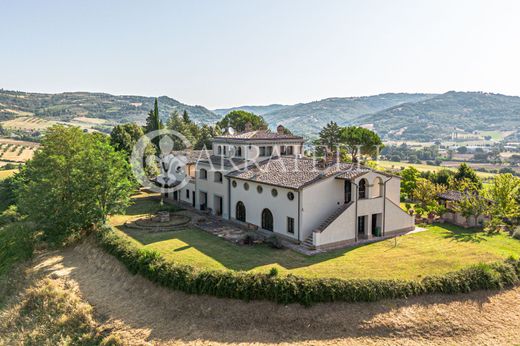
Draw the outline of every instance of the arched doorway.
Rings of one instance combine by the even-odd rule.
[[[266,208],[262,212],[262,228],[266,230],[273,231],[273,216],[270,210]]]
[[[236,205],[236,219],[239,221],[246,222],[246,209],[243,203],[244,202],[239,201]]]

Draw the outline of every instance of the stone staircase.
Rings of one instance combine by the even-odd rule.
[[[310,250],[314,250],[315,248],[314,244],[313,243],[313,233],[312,233],[300,244],[304,247]]]
[[[344,204],[340,207],[334,212],[325,220],[323,222],[316,230],[317,232],[321,232],[323,231],[338,217],[347,209],[353,204],[353,202],[349,202],[349,203]]]

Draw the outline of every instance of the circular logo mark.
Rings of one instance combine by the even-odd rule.
[[[187,173],[185,168],[192,151],[192,146],[189,140],[183,135],[177,131],[166,129],[162,129],[150,132],[141,137],[138,142],[134,145],[130,161],[133,174],[137,181],[144,187],[155,192],[168,193],[179,190],[188,184],[190,177]],[[180,149],[174,152],[174,148]]]

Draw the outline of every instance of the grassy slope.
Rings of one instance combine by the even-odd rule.
[[[8,178],[8,177],[13,175],[19,170],[15,169],[11,169],[13,170],[0,170],[0,180],[2,180]]]
[[[275,250],[265,246],[237,246],[198,229],[191,229],[161,233],[145,233],[133,230],[126,230],[121,235],[129,235],[135,242],[147,248],[157,250],[169,260],[192,265],[206,269],[267,271],[272,267],[277,267],[281,273],[293,273],[297,275],[346,278],[391,278],[416,279],[426,275],[439,274],[459,269],[468,265],[483,262],[492,262],[511,255],[518,257],[520,253],[520,242],[511,238],[504,234],[499,234],[490,236],[454,227],[437,225],[427,231],[399,237],[396,246],[394,240],[388,240],[359,247],[334,251],[310,257],[298,254],[290,250]],[[121,227],[125,220],[153,210],[159,204],[149,200],[142,200],[132,207],[128,216],[117,216],[111,220],[113,225]]]

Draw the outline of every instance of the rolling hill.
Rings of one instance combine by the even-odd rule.
[[[31,93],[4,90],[0,89],[0,120],[6,120],[20,116],[36,116],[56,120],[67,121],[77,117],[97,118],[107,120],[113,123],[128,122],[143,122],[149,110],[153,108],[154,97],[149,97],[124,95],[119,96],[102,93],[76,92],[69,92],[57,94]],[[219,116],[202,106],[189,106],[167,96],[160,96],[159,101],[159,110],[162,118],[166,119],[170,113],[176,110],[180,112],[186,110],[194,121],[201,123],[213,123],[219,120]]]
[[[433,97],[436,95],[426,94],[389,93],[372,96],[361,97],[329,98],[308,103],[302,103],[286,107],[264,114],[264,117],[271,127],[282,124],[295,133],[302,134],[310,137],[315,136],[326,123],[334,121],[341,125],[351,123],[357,118],[363,115],[377,112],[397,105],[425,100]]]
[[[260,106],[241,106],[229,108],[215,109],[214,108],[213,112],[219,115],[223,116],[232,111],[237,110],[241,110],[257,114],[258,115],[264,115],[271,112],[279,111],[283,109],[292,106],[277,104],[270,104],[272,105]]]
[[[499,131],[508,131],[512,133],[511,138],[520,138],[520,97],[478,92],[459,92],[452,91],[442,94],[427,94],[391,93],[361,97],[329,98],[318,101],[288,105],[275,104],[264,106],[249,105],[211,111],[204,107],[187,105],[167,96],[159,97],[159,107],[162,119],[166,119],[170,113],[176,110],[180,112],[186,110],[196,123],[214,124],[225,114],[236,109],[246,110],[263,116],[272,129],[281,123],[294,133],[310,138],[316,137],[321,128],[330,121],[334,121],[341,125],[368,125],[375,130],[385,139],[429,141],[448,138],[455,129],[470,132],[476,130]],[[116,123],[133,122],[143,123],[149,110],[153,107],[154,98],[139,96],[117,96],[104,93],[70,92],[55,94],[31,93],[4,90],[0,88],[0,122],[15,118],[31,120],[31,116],[38,116],[43,121],[81,121],[103,119],[103,126],[108,127]]]
[[[390,139],[399,139],[428,141],[439,138],[447,138],[454,130],[459,129],[468,132],[476,130],[490,130],[517,131],[520,126],[520,97],[478,92],[459,92],[452,91],[424,100],[397,105],[375,113],[361,116],[349,122],[351,124],[372,124],[377,132],[384,137]]]

